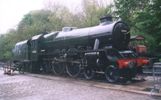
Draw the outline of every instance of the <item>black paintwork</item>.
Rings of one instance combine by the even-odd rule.
[[[29,40],[23,40],[25,41],[21,41],[17,43],[16,44],[13,50],[12,49],[13,53],[14,59],[16,61],[23,61],[21,62],[28,60],[30,60],[30,45]]]
[[[130,39],[129,28],[125,23],[121,21],[116,21],[118,22],[110,22],[98,25],[99,26],[90,27],[86,28],[76,29],[70,31],[64,32],[63,31],[50,33],[48,34],[42,34],[35,36],[28,40],[28,41],[30,45],[26,45],[29,47],[28,56],[24,57],[24,54],[19,55],[18,58],[19,59],[24,58],[22,59],[27,59],[32,61],[36,61],[41,60],[45,57],[49,56],[53,58],[58,55],[59,55],[60,52],[65,49],[66,50],[73,50],[73,48],[80,49],[81,47],[85,49],[83,50],[91,49],[89,50],[93,50],[96,38],[97,39],[99,40],[99,44],[98,49],[102,49],[109,46],[118,50],[122,50],[127,49],[127,46]],[[18,47],[19,50],[20,48],[20,51],[23,51],[24,49]],[[15,56],[16,58],[18,53],[12,52],[16,55]],[[47,55],[47,56],[43,56],[43,55]],[[14,46],[17,47],[17,46],[18,45]]]
[[[48,34],[44,36],[44,42],[43,44],[45,48],[44,49],[48,52],[53,52],[53,50],[57,49],[61,50],[62,49],[76,48],[81,47],[87,47],[87,46],[92,48],[93,50],[95,39],[98,39],[100,43],[99,45],[99,49],[107,46],[111,46],[116,49],[121,50],[127,49],[127,46],[130,38],[129,29],[127,25],[121,21],[117,21],[119,22],[108,23],[108,24],[91,27],[79,29],[75,29],[67,32],[62,32],[50,33],[49,37],[47,37]],[[126,32],[121,32],[122,30]]]

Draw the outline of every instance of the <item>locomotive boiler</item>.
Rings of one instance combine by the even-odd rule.
[[[129,28],[124,22],[120,21],[114,22],[108,20],[106,21],[101,23],[100,25],[92,27],[87,28],[77,29],[70,27],[65,28],[63,31],[55,33],[56,34],[51,33],[55,36],[53,36],[53,40],[51,40],[49,41],[53,43],[49,43],[53,45],[51,46],[54,47],[58,49],[72,48],[85,47],[83,48],[89,47],[93,49],[98,49],[110,46],[119,50],[123,50],[127,49],[127,46],[129,42],[130,38]],[[107,17],[103,18],[100,20],[106,19],[106,18]],[[46,45],[48,45],[47,43]]]
[[[110,82],[116,82],[120,80],[120,78],[129,79],[134,78],[137,73],[137,59],[133,52],[128,50],[128,45],[130,38],[129,28],[127,24],[122,21],[112,21],[112,17],[107,16],[102,18],[101,17],[101,21],[100,25],[92,27],[78,29],[74,27],[65,27],[62,31],[54,32],[46,34],[41,34],[33,37],[25,42],[24,41],[24,45],[28,45],[27,51],[28,56],[23,59],[29,61],[29,64],[25,67],[29,67],[33,71],[37,71],[54,72],[54,74],[59,75],[65,73],[72,77],[76,77],[83,73],[86,79],[92,79],[96,73],[101,73],[105,74],[106,79]],[[17,49],[22,49],[15,45],[16,50],[13,52],[16,56]],[[20,62],[23,62],[22,58]]]

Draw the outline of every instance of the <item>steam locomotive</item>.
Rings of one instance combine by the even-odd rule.
[[[131,79],[137,75],[142,66],[148,63],[148,59],[138,58],[132,51],[128,50],[128,45],[130,38],[129,28],[127,24],[122,21],[112,21],[112,17],[106,16],[100,19],[101,24],[97,26],[78,29],[74,27],[65,27],[62,31],[58,31],[44,34],[41,34],[34,36],[30,39],[24,41],[18,42],[15,46],[13,50],[14,59],[14,63],[19,66],[24,66],[25,71],[34,72],[38,72],[42,71],[47,72],[52,72],[57,75],[62,75],[60,74],[66,73],[72,77],[76,77],[83,73],[84,77],[87,79],[92,79],[96,73],[103,73],[109,82],[117,82],[121,79]]]

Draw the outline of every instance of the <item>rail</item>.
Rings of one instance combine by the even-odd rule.
[[[161,62],[157,62],[153,64],[153,78],[154,82],[153,83],[153,87],[151,91],[152,95],[153,93],[157,93],[161,92],[160,90],[161,88]]]

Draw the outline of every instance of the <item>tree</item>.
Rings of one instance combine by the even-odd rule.
[[[113,12],[113,5],[108,5],[106,1],[107,0],[83,0],[82,3],[82,12],[72,13],[68,8],[61,5],[57,4],[51,0],[48,0],[48,1],[45,8],[41,10],[32,11],[25,15],[18,25],[17,29],[15,30],[11,30],[5,34],[6,35],[0,37],[0,59],[10,59],[12,56],[12,52],[11,54],[12,49],[16,43],[16,42],[21,41],[26,39],[30,39],[32,36],[43,33],[43,32],[60,31],[62,30],[62,27],[69,26],[81,28],[81,27],[85,27],[97,25],[99,24],[99,21],[100,17],[111,14],[111,15],[115,14]]]
[[[51,23],[49,21],[49,17],[51,13],[50,11],[44,10],[39,10],[37,11],[32,11],[24,16],[24,17],[21,21],[18,26],[18,30],[17,28],[18,33],[22,35],[22,39],[27,39],[33,36],[34,35],[39,34],[46,31],[51,31]]]
[[[114,14],[112,12],[112,7],[114,6],[110,5],[103,4],[103,2],[95,0],[83,0],[82,4],[83,8],[83,10],[84,22],[85,26],[93,26],[99,24],[99,19],[104,16],[107,15],[112,14],[110,15]]]
[[[6,60],[11,59],[12,55],[12,51],[11,53],[13,46],[14,48],[15,43],[18,41],[17,38],[18,40],[17,35],[15,30],[11,30],[9,31],[8,32],[8,33],[0,37],[0,59],[2,60]]]
[[[116,11],[117,14],[131,26],[131,33],[134,34],[141,34],[147,37],[149,48],[150,46],[151,51],[160,51],[161,45],[161,36],[160,38],[161,32],[161,14],[160,5],[161,1],[159,0],[124,0],[113,0],[115,1]]]
[[[134,22],[135,23],[134,19],[135,21],[135,18],[139,12],[144,12],[146,7],[148,6],[151,0],[114,0],[115,5],[116,9],[115,14],[116,12],[119,16],[121,18],[125,21],[130,25],[133,26]]]

